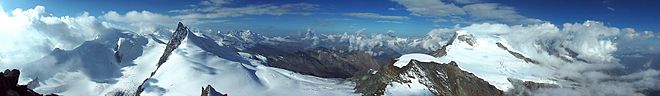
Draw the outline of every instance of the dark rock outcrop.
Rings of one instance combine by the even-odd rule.
[[[202,87],[202,89],[201,96],[227,96],[227,94],[223,94],[214,89],[211,85],[207,85],[206,88]]]
[[[20,71],[16,69],[12,69],[12,70],[7,69],[3,72],[0,72],[0,75],[2,75],[0,78],[0,96],[44,96],[36,92],[31,89],[29,89],[27,85],[17,85],[20,73]],[[54,94],[48,94],[50,95],[45,95],[48,96],[58,96]]]
[[[473,35],[469,34],[467,35],[461,35],[456,38],[457,39],[461,41],[465,41],[467,43],[471,46],[475,46],[476,40],[475,40]]]
[[[158,64],[157,62],[157,66],[161,66],[168,58],[172,51],[178,47],[185,38],[189,32],[189,29],[186,27],[180,22],[179,22],[176,30],[172,35],[172,37],[170,41],[165,45],[167,45],[165,50],[163,54],[160,58]]]
[[[502,91],[489,84],[489,83],[477,77],[471,73],[461,70],[454,61],[447,64],[441,64],[430,62],[420,62],[412,59],[407,66],[400,68],[390,65],[384,66],[383,70],[374,74],[363,75],[352,79],[357,80],[355,90],[357,92],[367,96],[378,96],[383,95],[387,86],[391,83],[402,83],[419,82],[408,80],[411,78],[417,78],[421,84],[425,85],[434,95],[441,96],[500,96],[504,95]]]
[[[158,61],[156,69],[150,74],[149,78],[145,79],[142,84],[139,85],[136,92],[135,93],[136,96],[139,96],[144,90],[144,85],[158,70],[163,63],[165,63],[168,58],[171,54],[171,52],[175,50],[181,43],[186,37],[190,30],[180,22],[179,22],[176,30],[172,35],[171,40],[166,44],[166,48],[163,54]]]
[[[505,50],[515,57],[519,59],[523,60],[528,63],[538,64],[538,62],[529,58],[524,56],[525,55],[519,54],[521,53],[514,52],[510,50],[506,47],[500,43],[499,42],[495,43],[497,44],[497,46],[504,50]]]

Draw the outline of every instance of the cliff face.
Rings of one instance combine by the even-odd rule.
[[[409,86],[411,86],[410,83],[415,83],[417,82],[423,84],[433,95],[442,96],[502,96],[503,92],[499,90],[485,81],[468,72],[461,70],[454,61],[446,64],[441,64],[430,62],[423,62],[412,60],[409,64],[401,68],[390,65],[384,66],[383,70],[372,72],[375,74],[364,75],[353,79],[357,79],[356,92],[369,96],[378,96],[383,95],[387,87],[391,87],[392,83],[397,83]]]
[[[3,72],[0,72],[0,96],[42,96],[42,95],[28,88],[28,85],[17,85],[20,74],[20,71],[16,69],[12,69],[12,70],[7,69]],[[51,94],[47,96],[55,96],[57,95]]]

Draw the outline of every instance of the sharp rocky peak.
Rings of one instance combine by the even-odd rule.
[[[158,70],[161,65],[166,62],[166,61],[173,51],[180,45],[190,32],[190,30],[180,22],[179,22],[177,26],[176,30],[172,35],[171,39],[166,44],[166,48],[163,53],[158,62],[157,65],[156,69],[153,71],[149,77],[150,78],[145,79],[141,85],[139,87],[138,85],[138,89],[135,93],[136,96],[139,96],[142,91],[144,91],[144,86],[143,86]]]

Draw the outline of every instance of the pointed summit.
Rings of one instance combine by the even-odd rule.
[[[181,27],[186,27],[180,22],[178,22],[178,27],[177,25],[178,28],[177,29]]]
[[[189,29],[186,27],[180,22],[179,22],[176,30],[172,35],[171,39],[167,44],[164,54],[161,57],[157,65],[159,66],[166,61],[169,56],[174,49],[176,49],[181,43],[185,38],[189,32]]]
[[[164,51],[157,64],[156,70],[153,71],[149,77],[150,78],[156,73],[162,64],[166,62],[168,58],[177,47],[178,49],[178,47],[186,37],[190,30],[186,27],[180,22],[179,22],[177,27],[171,38],[166,45],[166,49]],[[143,90],[144,92],[144,86],[143,86],[147,80],[150,80],[148,78],[143,81],[143,82],[138,88],[135,95],[138,96]]]

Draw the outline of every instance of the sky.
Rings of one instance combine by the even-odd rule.
[[[494,1],[484,0],[375,0],[357,2],[353,0],[217,0],[205,1],[183,0],[66,0],[62,1],[48,0],[8,0],[0,2],[7,13],[16,8],[30,9],[36,6],[44,6],[47,12],[55,16],[74,16],[86,13],[99,18],[131,29],[132,26],[173,27],[178,22],[182,22],[200,30],[217,30],[221,31],[240,30],[249,30],[268,35],[284,35],[301,33],[311,29],[319,33],[335,34],[360,32],[365,33],[379,33],[392,32],[400,36],[422,36],[431,30],[437,28],[450,28],[456,26],[466,26],[476,23],[499,23],[511,25],[549,23],[560,25],[567,23],[577,23],[592,20],[603,22],[608,26],[623,28],[632,28],[638,31],[645,31],[660,32],[660,12],[658,8],[660,1],[646,0],[501,0]],[[153,31],[153,30],[134,27],[135,31]]]

